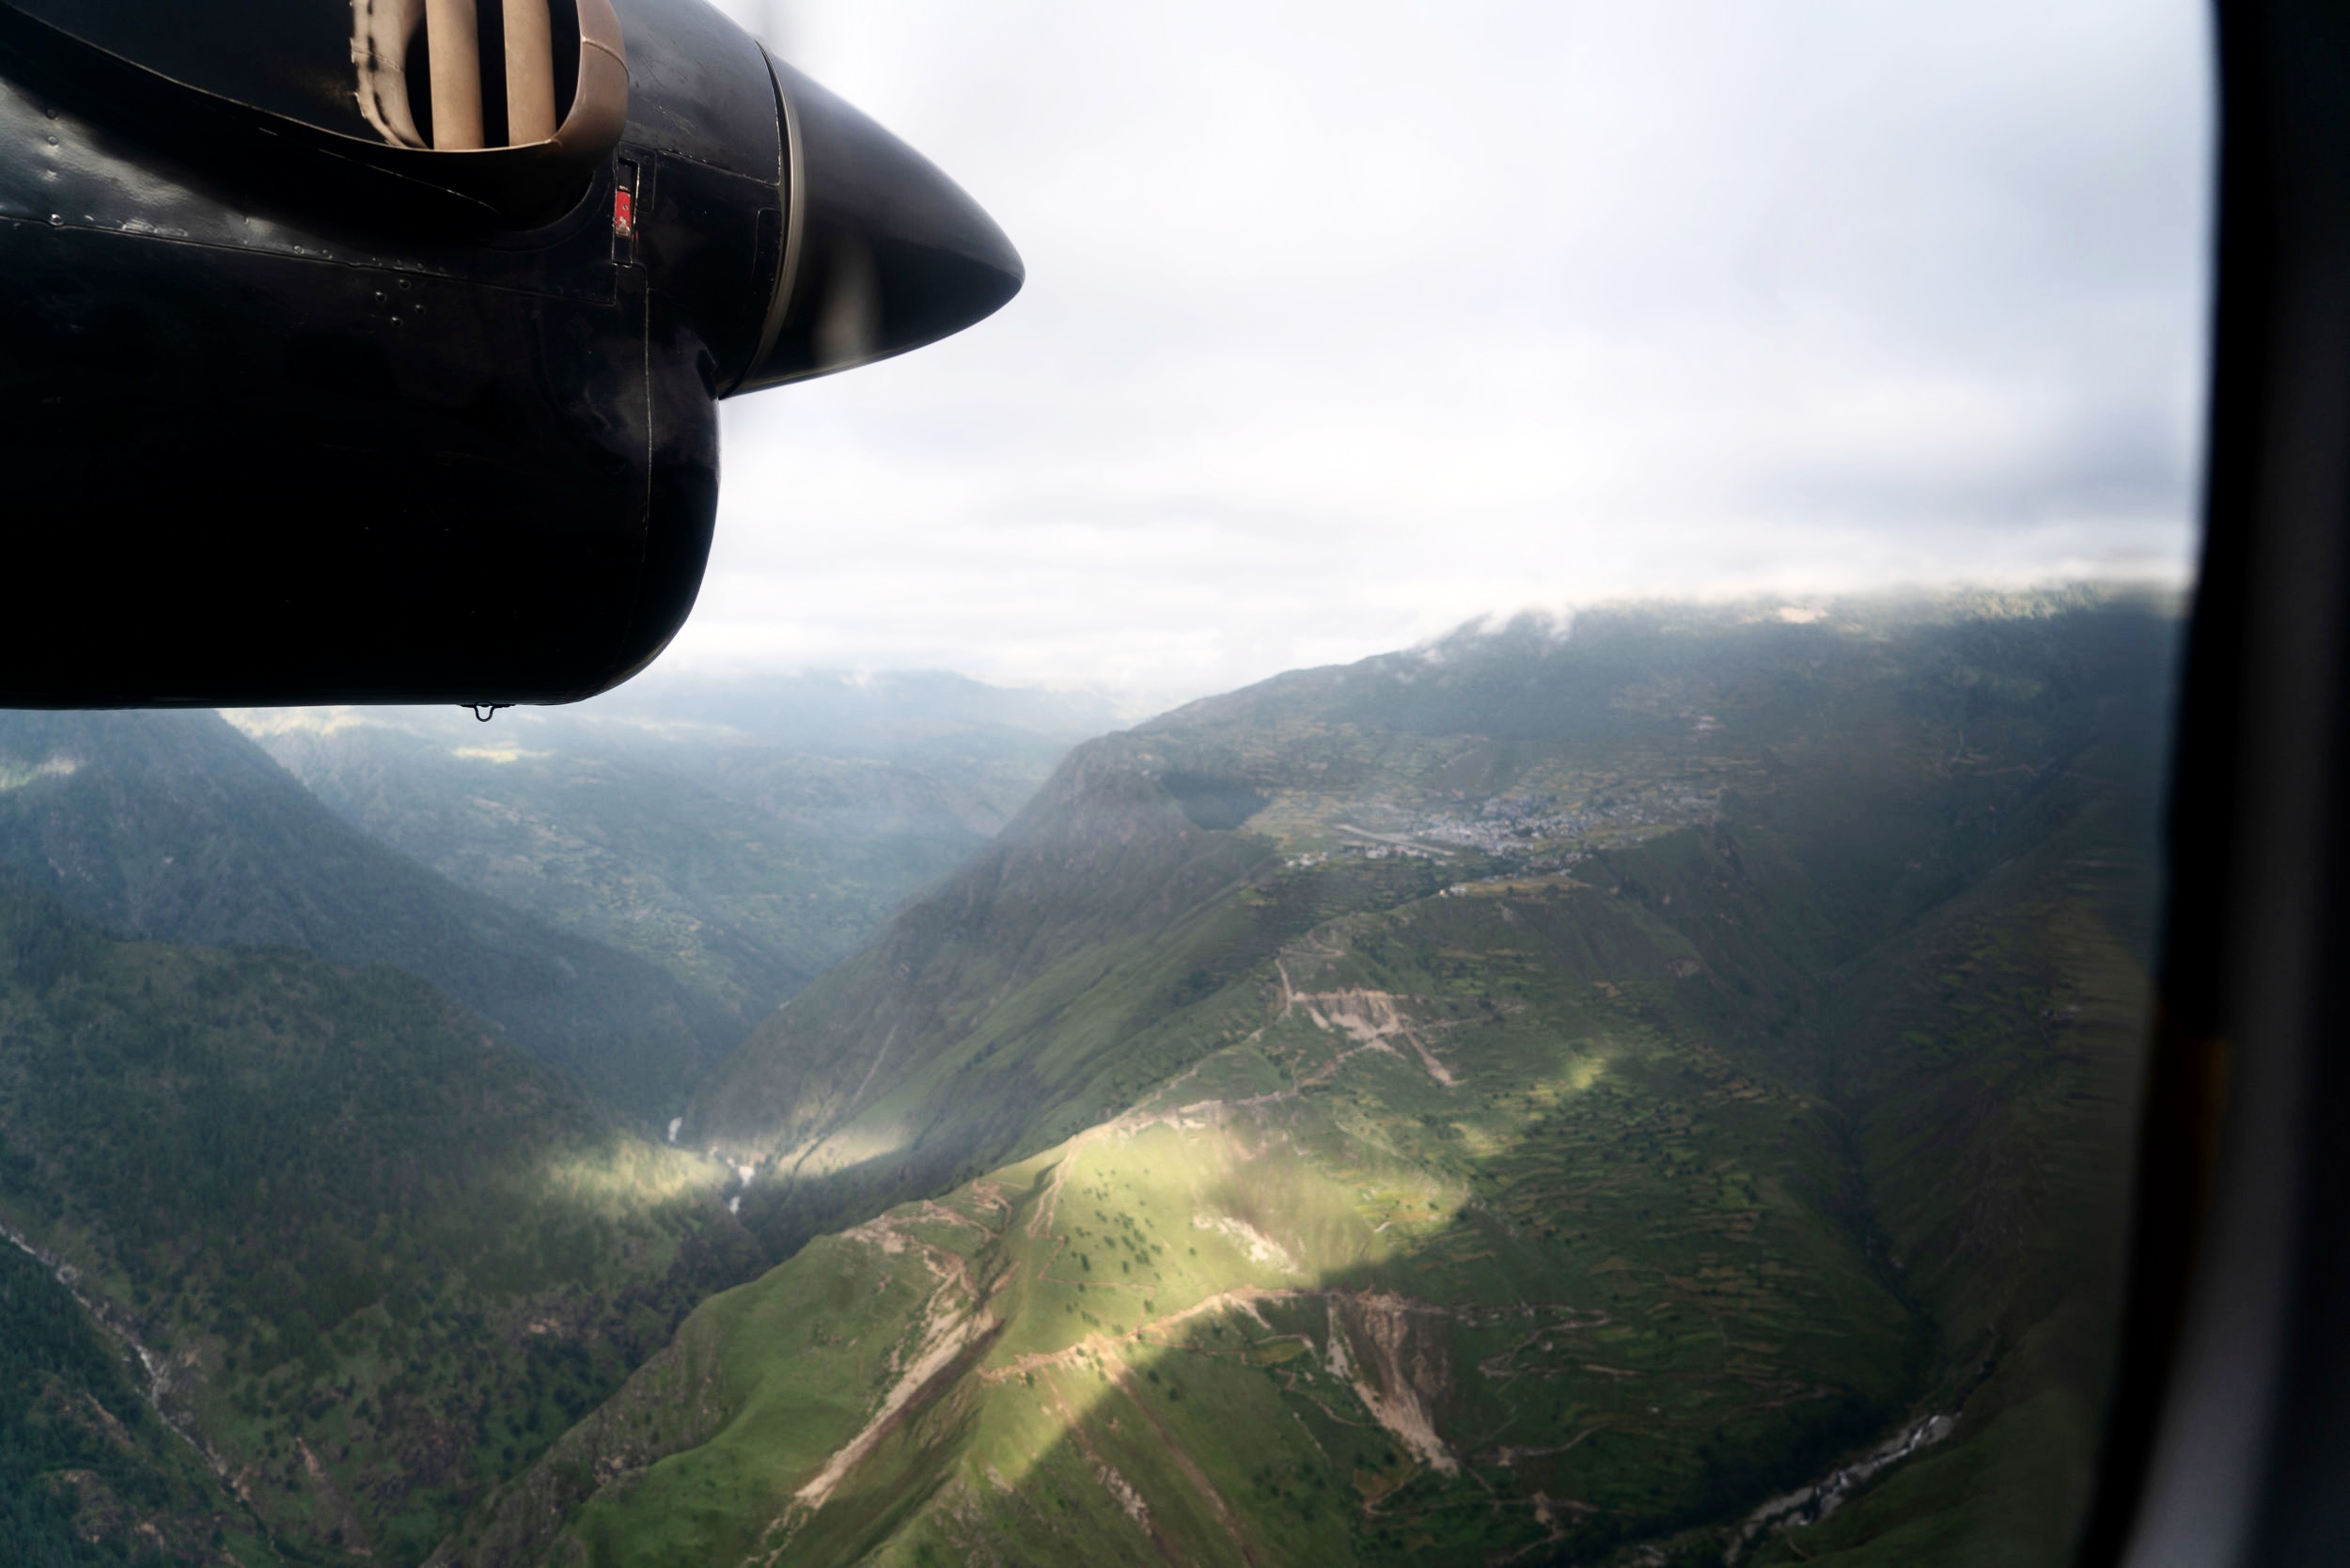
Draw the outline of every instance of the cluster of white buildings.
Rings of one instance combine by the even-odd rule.
[[[1658,792],[1560,810],[1555,797],[1539,794],[1497,796],[1484,801],[1472,811],[1427,814],[1400,833],[1373,832],[1343,823],[1335,824],[1335,833],[1353,836],[1330,851],[1300,853],[1283,857],[1284,869],[1309,869],[1340,857],[1353,861],[1405,857],[1444,861],[1459,851],[1468,851],[1512,863],[1511,875],[1566,870],[1587,856],[1572,843],[1599,830],[1711,820],[1719,805],[1713,793],[1665,794]]]

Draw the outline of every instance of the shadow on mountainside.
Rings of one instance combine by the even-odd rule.
[[[2080,1473],[2102,1372],[2094,1342],[2109,1313],[2110,1241],[2143,976],[2099,910],[2135,904],[2145,874],[2092,823],[1888,944],[1830,1004],[1856,1044],[1903,1058],[1839,1104],[1795,1081],[1767,1027],[1743,1045],[1708,1028],[1707,985],[1739,986],[1625,891],[1554,886],[1349,918],[1284,951],[1267,1026],[1140,1109],[986,1181],[817,1244],[778,1272],[697,1312],[659,1370],[575,1433],[444,1561],[529,1562],[598,1478],[619,1477],[574,1524],[599,1562],[782,1553],[776,1560],[941,1560],[1592,1561],[1637,1545],[1719,1560],[1728,1524],[1925,1413],[1959,1416],[1955,1438],[1919,1466],[2030,1438],[2043,1491]],[[1956,1001],[1971,1031],[1903,1055],[1907,1035],[1945,960],[1975,964]],[[1959,1562],[1998,1499],[1981,1489],[1936,1514]],[[2045,1532],[2012,1561],[2059,1560],[2062,1507]],[[1952,1219],[1927,1170],[1963,1181],[1969,1211]],[[1944,1113],[1988,1074],[2004,1074],[1995,1102]],[[850,1454],[817,1507],[794,1497]],[[1405,949],[1391,928],[1402,917],[1427,926]],[[654,1415],[686,1399],[691,1421]],[[1676,886],[1652,863],[1656,900]]]
[[[1903,1476],[1981,1472],[1992,1431],[2060,1493],[2092,1431],[2151,902],[2152,790],[2173,621],[2098,606],[1886,635],[1738,624],[1713,663],[1634,625],[1288,676],[1081,749],[1004,842],[737,1058],[739,1158],[768,1160],[744,1204],[815,1229],[920,1200],[809,1245],[770,1276],[705,1306],[653,1365],[444,1547],[446,1562],[534,1562],[566,1534],[595,1560],[1602,1560],[1638,1549],[1720,1560],[1735,1513],[1921,1415],[1957,1416],[1955,1429],[1829,1523],[1940,1532],[1921,1560],[1985,1560],[1966,1484],[1904,1503]],[[1264,795],[1242,830],[1202,828],[1164,783],[1176,771]],[[1479,843],[1536,812],[1589,835],[1568,855],[1398,847]],[[1105,1090],[1121,1062],[1146,1064],[1124,1111]],[[1486,807],[1532,779],[1550,794],[1496,818]]]

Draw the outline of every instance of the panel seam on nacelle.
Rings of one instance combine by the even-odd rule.
[[[0,223],[22,225],[40,230],[67,230],[99,237],[182,246],[296,264],[320,265],[361,273],[371,272],[444,283],[525,298],[556,300],[584,305],[611,305],[615,292],[526,288],[449,272],[321,254],[306,254],[275,247],[231,244],[217,241],[70,220],[56,221],[33,215],[0,212]],[[598,263],[609,271],[611,262]]]
[[[767,69],[777,109],[778,136],[782,144],[778,171],[786,184],[781,196],[783,230],[776,276],[756,349],[727,391],[733,394],[764,363],[780,336],[796,279],[805,228],[805,187],[802,146],[796,120],[796,113],[763,45],[760,54]]]

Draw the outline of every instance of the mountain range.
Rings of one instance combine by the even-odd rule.
[[[433,718],[235,715],[292,774],[209,716],[14,717],[0,745],[0,855],[15,863],[0,1117],[0,1213],[39,1265],[0,1276],[0,1309],[49,1326],[38,1367],[0,1366],[0,1395],[83,1446],[21,1469],[92,1553],[157,1539],[221,1561],[649,1562],[2060,1562],[2095,1459],[2151,941],[2156,793],[2178,614],[2157,600],[2082,590],[1804,605],[1638,606],[1474,629],[1412,652],[1285,676],[1077,745],[1021,807],[1018,767],[1058,737],[929,713],[826,754],[741,720],[814,700],[679,712],[691,735],[554,716],[462,745]],[[507,995],[455,956],[483,946],[520,974],[570,956],[588,944],[602,989]],[[168,1369],[149,1402],[107,1347],[128,1340]],[[791,792],[821,761],[855,763],[837,793]],[[830,903],[831,934],[760,901]],[[605,1032],[546,1025],[543,996]]]

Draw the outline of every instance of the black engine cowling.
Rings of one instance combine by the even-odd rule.
[[[425,0],[0,0],[0,401],[8,494],[0,537],[0,703],[19,706],[569,701],[612,686],[653,659],[691,610],[707,556],[718,494],[717,399],[902,353],[989,315],[1021,287],[1020,259],[986,214],[926,161],[696,0],[552,0],[554,133],[507,146],[494,0],[478,9],[485,146],[433,146]]]

